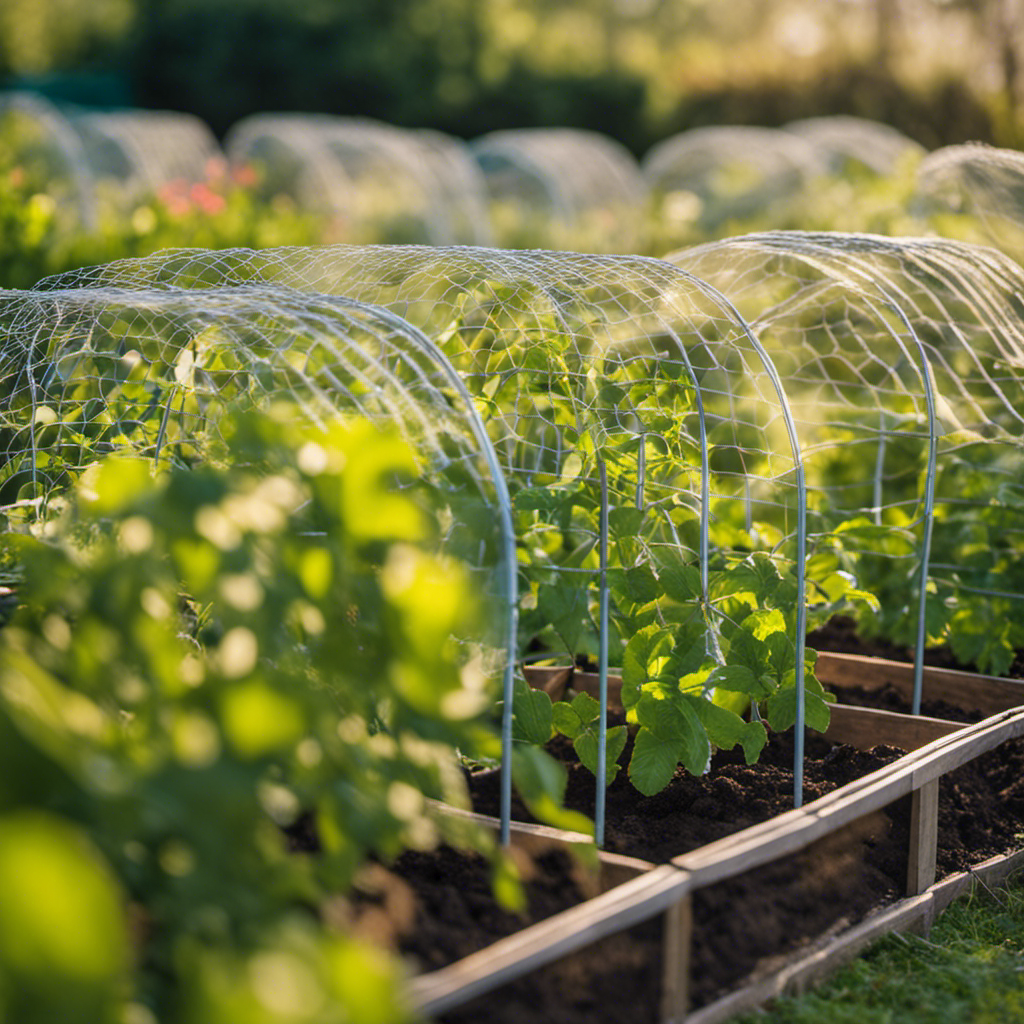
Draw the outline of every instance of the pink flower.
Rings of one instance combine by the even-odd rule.
[[[243,188],[252,188],[258,183],[258,177],[256,171],[250,164],[236,165],[233,169],[232,175],[236,184]]]
[[[204,183],[193,184],[189,192],[189,197],[204,213],[212,215],[218,213],[225,208],[226,204],[224,197],[213,191]]]

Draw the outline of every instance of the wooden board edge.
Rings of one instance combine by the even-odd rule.
[[[409,990],[414,1008],[424,1014],[437,1014],[468,1001],[607,936],[627,929],[664,911],[684,897],[691,888],[689,874],[669,865],[662,865],[611,890],[502,939],[446,967],[411,979]]]
[[[867,946],[888,933],[908,930],[922,922],[929,925],[933,919],[980,880],[992,887],[1004,885],[1016,872],[1024,870],[1024,849],[1007,855],[998,855],[966,871],[948,877],[935,883],[924,893],[906,898],[890,908],[870,917],[832,939],[827,947],[809,953],[802,951],[772,974],[725,996],[685,1017],[685,1024],[719,1024],[740,1013],[755,1009],[784,994],[796,994],[820,982],[857,956]]]
[[[924,698],[942,700],[966,710],[974,710],[988,715],[1024,705],[1024,681],[971,673],[966,671],[925,666],[922,677]],[[816,677],[827,687],[840,689],[851,686],[860,686],[868,690],[878,689],[888,683],[908,701],[913,693],[914,664],[869,656],[831,652],[819,652],[815,668]]]

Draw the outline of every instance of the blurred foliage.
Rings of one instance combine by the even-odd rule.
[[[473,630],[475,608],[464,571],[430,552],[436,524],[427,496],[414,486],[412,453],[396,437],[359,423],[313,431],[299,426],[294,407],[280,406],[268,417],[244,417],[226,425],[227,446],[211,466],[153,474],[148,463],[123,456],[95,464],[45,522],[11,518],[1,546],[20,567],[19,609],[0,633],[0,1019],[25,1024],[99,1024],[134,1021],[270,1024],[403,1021],[399,970],[389,957],[353,938],[354,911],[343,898],[371,854],[387,862],[405,848],[429,849],[442,839],[488,852],[494,844],[475,828],[433,815],[426,798],[468,803],[455,751],[491,758],[498,742],[485,717],[491,698],[449,639]],[[290,851],[286,831],[311,813],[321,848],[313,855]]]
[[[262,247],[289,244],[310,244],[331,239],[330,227],[283,196],[267,201],[258,197],[245,170],[232,177],[220,163],[210,165],[206,182],[171,182],[156,195],[140,198],[128,209],[121,208],[113,194],[105,204],[101,195],[97,227],[86,228],[77,217],[67,180],[52,175],[8,146],[10,139],[0,136],[0,287],[27,288],[47,274],[132,256],[141,256],[163,248],[187,246],[221,248],[236,246]]]
[[[502,127],[565,124],[606,131],[638,153],[672,132],[710,122],[776,124],[804,116],[842,112],[884,120],[930,147],[975,138],[1007,145],[1017,141],[1021,84],[1017,76],[1024,27],[1002,0],[902,0],[824,3],[819,0],[731,0],[727,6],[707,0],[356,0],[95,0],[86,6],[64,0],[8,0],[0,17],[0,73],[129,69],[138,105],[191,111],[222,133],[236,120],[253,112],[291,110],[368,115],[401,125],[430,126],[469,138]]]

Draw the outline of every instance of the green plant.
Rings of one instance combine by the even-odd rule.
[[[22,1021],[113,1022],[132,999],[164,1021],[380,1021],[404,1019],[396,966],[380,954],[330,929],[323,909],[347,890],[370,854],[388,861],[406,847],[428,848],[443,838],[487,850],[485,836],[433,813],[426,798],[467,803],[455,749],[480,757],[495,756],[497,740],[486,716],[491,696],[451,639],[474,630],[474,604],[460,566],[431,554],[435,525],[427,492],[394,483],[416,479],[412,454],[398,439],[362,423],[337,421],[321,431],[300,426],[293,407],[281,404],[269,414],[224,420],[225,444],[210,452],[208,464],[152,476],[149,463],[125,456],[97,462],[33,532],[3,535],[3,547],[20,565],[19,607],[0,638],[0,934],[39,935],[37,943],[4,942],[0,954],[0,1006]],[[313,813],[321,850],[314,856],[289,852],[285,832],[306,812]],[[497,873],[510,899],[507,865],[499,857]],[[266,970],[282,982],[272,990],[261,981]]]

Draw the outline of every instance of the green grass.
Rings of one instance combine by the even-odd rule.
[[[978,885],[973,894],[954,904],[939,918],[927,939],[914,935],[890,936],[877,943],[862,957],[818,989],[799,998],[778,1000],[771,1009],[738,1017],[732,1024],[919,1024],[1011,1024],[1024,1021],[1024,880],[1020,876],[1011,888],[988,892]]]

